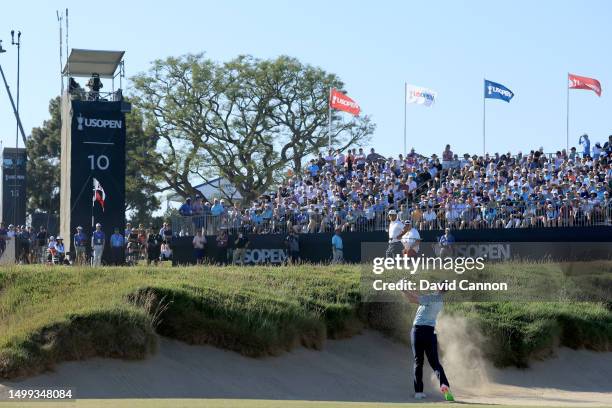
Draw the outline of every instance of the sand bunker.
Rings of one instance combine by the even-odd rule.
[[[160,339],[159,353],[143,361],[128,361],[98,359],[60,364],[55,371],[17,382],[1,382],[0,399],[5,398],[9,388],[33,389],[48,388],[71,388],[77,398],[179,398],[227,398],[402,402],[412,402],[411,353],[408,347],[391,341],[376,332],[366,332],[348,340],[328,341],[323,352],[299,349],[279,357],[255,359],[207,346],[191,346],[174,340]],[[500,370],[493,369],[480,359],[473,339],[463,338],[460,328],[455,327],[454,337],[450,335],[450,326],[458,323],[441,320],[440,346],[445,349],[443,360],[453,389],[458,400],[467,402],[513,404],[552,405],[568,404],[608,405],[612,389],[612,353],[599,353],[559,349],[555,359],[534,363],[529,370],[510,369]],[[430,401],[442,401],[432,382],[425,387]]]

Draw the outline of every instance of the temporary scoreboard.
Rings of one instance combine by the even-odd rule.
[[[2,154],[2,179],[1,220],[6,224],[24,225],[26,216],[26,153],[25,149],[17,148],[4,148]]]

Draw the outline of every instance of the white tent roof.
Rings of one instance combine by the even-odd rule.
[[[89,77],[94,73],[98,73],[101,78],[112,78],[118,66],[123,58],[125,51],[110,51],[96,50],[72,49],[67,62],[63,70],[63,75]]]
[[[233,185],[225,178],[219,177],[204,183],[194,186],[201,194],[209,199],[216,198],[230,198],[233,200],[239,200],[243,198]],[[181,202],[185,200],[178,194],[171,192],[166,195],[166,200],[173,202]]]

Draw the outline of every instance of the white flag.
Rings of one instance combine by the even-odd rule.
[[[104,211],[106,196],[105,192],[100,182],[95,178],[93,178],[93,188],[92,207],[96,205],[95,204],[97,201],[100,205],[103,211]]]
[[[418,104],[428,106],[434,105],[438,93],[430,89],[408,84],[406,84],[406,103],[411,104]]]

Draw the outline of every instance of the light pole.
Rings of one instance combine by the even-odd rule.
[[[17,224],[17,210],[19,189],[18,186],[18,161],[19,131],[19,125],[20,124],[16,123],[16,130],[15,147],[16,147],[14,164],[15,190],[13,193],[14,199],[13,216],[13,220],[14,224]],[[17,117],[19,114],[20,90],[20,59],[21,33],[19,30],[17,33],[17,39],[15,42],[15,31],[11,29],[11,44],[17,46],[17,78],[16,103],[16,107]],[[24,144],[24,149],[26,147]]]
[[[2,76],[3,81],[13,109],[14,114],[16,118],[18,126],[25,146],[26,138],[25,133],[15,104],[8,84],[1,65],[0,63],[0,76]],[[6,52],[2,47],[2,40],[0,40],[0,54]]]
[[[20,132],[25,146],[26,139],[22,124],[14,101],[7,81],[3,69],[0,63],[0,76],[1,76],[11,103],[12,109],[17,121],[18,129]],[[0,39],[0,54],[1,54],[7,51],[2,48],[2,42]]]

